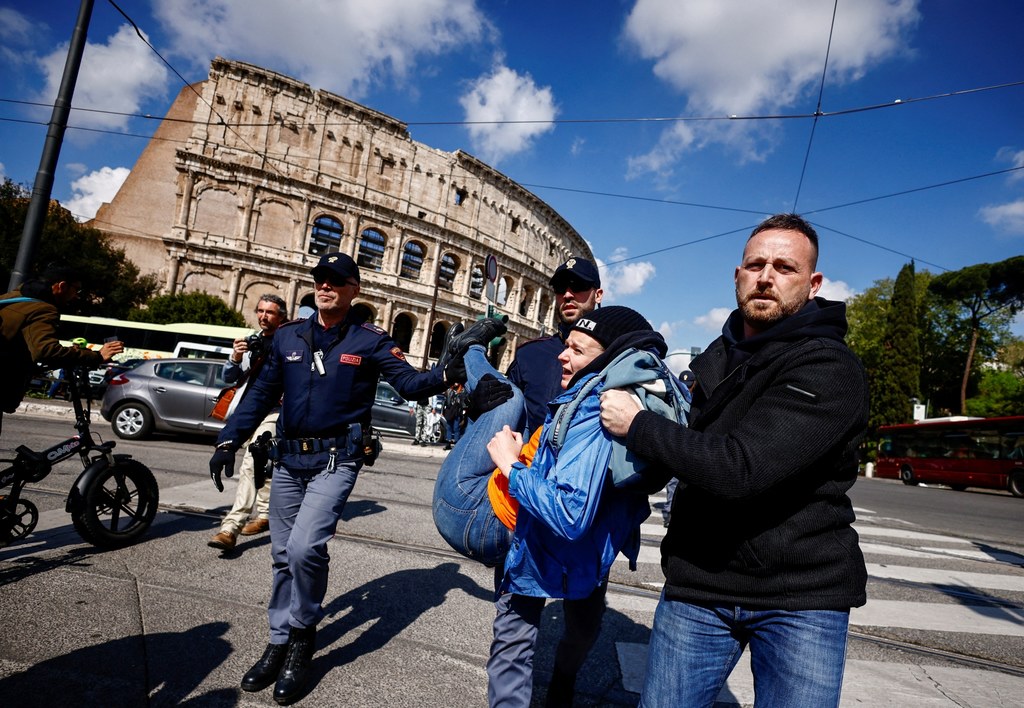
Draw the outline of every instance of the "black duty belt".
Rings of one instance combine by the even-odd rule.
[[[288,454],[311,454],[332,451],[345,451],[348,445],[348,434],[346,433],[340,436],[328,438],[303,438],[281,439],[276,440],[279,453]]]

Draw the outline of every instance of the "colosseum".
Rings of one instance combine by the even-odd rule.
[[[439,353],[444,334],[454,321],[471,321],[491,307],[509,316],[509,335],[491,355],[501,369],[508,365],[517,343],[553,330],[555,315],[548,279],[556,266],[574,254],[594,258],[582,237],[552,207],[501,173],[461,150],[450,153],[413,141],[404,123],[367,107],[269,70],[217,57],[212,63],[208,80],[183,88],[113,201],[102,206],[91,225],[104,231],[145,273],[157,275],[164,294],[199,291],[217,295],[251,319],[256,300],[266,291],[282,294],[293,313],[312,300],[313,286],[309,271],[323,253],[338,250],[358,260],[363,284],[357,301],[372,322],[390,331],[413,365],[424,366]],[[487,264],[492,256],[498,267],[493,285],[487,280]]]

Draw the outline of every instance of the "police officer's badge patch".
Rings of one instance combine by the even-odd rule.
[[[397,358],[403,361],[407,361],[405,355],[401,348],[396,346],[390,349],[390,353]]]
[[[357,366],[361,364],[362,357],[358,355],[350,354],[342,354],[340,357],[339,362],[343,364],[355,365]]]

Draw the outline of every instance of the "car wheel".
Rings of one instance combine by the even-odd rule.
[[[950,486],[952,490],[960,492],[965,491],[967,487],[967,485],[959,484],[952,484]]]
[[[136,403],[127,403],[119,406],[114,412],[111,418],[111,423],[113,430],[118,437],[129,440],[136,440],[144,438],[151,432],[153,426],[152,414],[145,405]]]
[[[1009,475],[1008,488],[1013,497],[1024,498],[1024,471],[1014,471]]]
[[[435,444],[439,443],[446,438],[446,428],[444,422],[439,421],[430,429],[428,441]]]
[[[919,482],[915,479],[911,466],[905,465],[900,469],[900,479],[905,485],[916,486]]]

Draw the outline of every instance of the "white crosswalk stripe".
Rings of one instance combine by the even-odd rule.
[[[901,630],[922,633],[959,633],[976,637],[976,642],[1006,642],[1024,636],[1024,606],[1001,598],[998,593],[1024,593],[1024,554],[1005,549],[994,549],[968,539],[910,530],[897,519],[878,518],[868,509],[858,509],[857,529],[871,582],[867,605],[851,610],[851,629],[870,632],[873,628],[898,637]],[[878,662],[849,656],[847,660],[842,706],[879,704],[880,686],[885,686],[885,705],[986,706],[1017,704],[1024,693],[1024,678],[982,669],[924,665],[919,658],[905,663]],[[640,692],[646,661],[646,644],[618,643],[617,651],[625,689]],[[752,705],[754,697],[748,657],[744,655],[718,700],[728,704]],[[642,547],[637,564],[661,565],[659,544],[665,533],[658,506],[640,531],[649,544]],[[625,611],[649,611],[652,621],[656,601],[613,593],[609,595],[609,606]],[[658,574],[658,582],[646,583],[654,591],[660,590],[663,578]],[[885,592],[891,590],[911,599],[894,599]],[[627,562],[620,557],[616,562],[625,568]],[[652,496],[652,505],[664,499]]]

